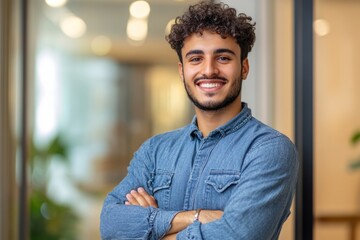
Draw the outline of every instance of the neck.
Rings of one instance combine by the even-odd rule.
[[[197,123],[199,130],[203,133],[203,137],[207,137],[211,131],[212,131],[228,122],[238,114],[239,114],[242,109],[241,101],[237,99],[230,105],[222,109],[214,111],[206,111],[196,108],[195,107],[195,111],[197,118]]]

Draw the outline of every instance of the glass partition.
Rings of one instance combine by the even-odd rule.
[[[149,5],[147,16],[139,16],[130,9],[131,1],[55,1],[32,0],[29,5],[30,11],[29,32],[31,100],[30,105],[31,138],[30,173],[30,239],[100,239],[99,230],[99,215],[105,195],[126,175],[126,168],[134,152],[144,140],[152,135],[185,125],[191,120],[193,113],[177,71],[177,57],[164,38],[167,25],[192,1],[157,1]]]
[[[315,134],[314,138],[315,148],[314,184],[315,194],[314,204],[315,216],[315,239],[335,239],[360,239],[359,229],[360,217],[360,145],[359,141],[360,121],[360,93],[360,71],[359,67],[360,61],[360,31],[358,25],[360,21],[360,3],[354,0],[334,1],[317,0],[315,3],[316,7],[314,27],[315,71]]]
[[[136,14],[131,11],[132,1],[95,0],[61,1],[29,0],[29,47],[30,55],[29,66],[31,99],[29,103],[31,132],[30,175],[30,207],[31,239],[99,239],[99,216],[105,194],[113,188],[126,174],[126,168],[134,152],[144,140],[152,135],[186,125],[194,114],[177,71],[177,56],[163,38],[168,26],[188,5],[198,1],[163,0],[149,1],[149,5],[141,7],[147,11]],[[257,23],[257,42],[250,57],[251,69],[249,78],[244,85],[244,97],[254,109],[254,115],[293,139],[293,3],[288,0],[279,0],[269,3],[260,1],[228,1],[230,5],[251,14]],[[293,213],[284,226],[280,239],[293,239]]]

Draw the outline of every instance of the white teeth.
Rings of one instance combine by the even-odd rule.
[[[200,87],[205,88],[214,88],[220,86],[220,84],[218,83],[202,83],[201,82]]]

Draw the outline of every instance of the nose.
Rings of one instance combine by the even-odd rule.
[[[217,75],[219,74],[219,70],[217,64],[215,63],[217,62],[211,59],[207,59],[209,60],[204,61],[204,65],[203,74],[204,76],[211,77],[215,75]]]

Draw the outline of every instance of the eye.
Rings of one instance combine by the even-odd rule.
[[[201,61],[201,58],[199,57],[193,57],[188,61],[193,62],[197,62]]]
[[[189,57],[189,62],[192,64],[197,64],[201,62],[202,60],[202,58],[197,56],[195,56],[190,58]]]
[[[218,59],[218,61],[223,62],[227,62],[231,60],[229,57],[225,56],[220,56],[216,59]]]

